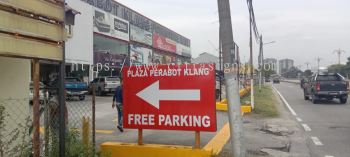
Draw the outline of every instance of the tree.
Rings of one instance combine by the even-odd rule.
[[[299,74],[300,74],[304,73],[299,69],[296,67],[292,67],[289,69],[282,69],[282,76],[286,78],[297,78]],[[283,72],[284,71],[286,72]]]
[[[271,68],[267,68],[269,69],[264,69],[264,77],[266,78],[268,78],[272,75],[277,73]]]
[[[328,72],[333,73],[339,73],[343,75],[346,75],[348,72],[345,70],[349,68],[346,68],[350,66],[350,65],[334,64],[329,66],[328,67]]]

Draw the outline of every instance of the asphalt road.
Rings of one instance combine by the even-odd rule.
[[[339,104],[339,100],[328,101],[324,100],[318,104],[314,104],[310,101],[305,101],[303,98],[303,92],[299,85],[291,83],[282,82],[281,84],[275,84],[273,85],[280,93],[285,99],[291,108],[290,110],[295,110],[295,120],[299,122],[301,126],[305,131],[308,137],[308,146],[311,152],[310,155],[313,157],[350,157],[350,106],[349,102],[346,104]]]

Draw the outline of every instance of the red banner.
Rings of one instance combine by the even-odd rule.
[[[176,42],[175,42],[156,33],[154,33],[153,36],[153,47],[157,48],[162,50],[171,52],[176,53]]]
[[[215,94],[215,69],[214,64],[206,64],[204,65],[194,64],[188,65],[158,65],[123,67],[123,124],[125,128],[144,129],[178,130],[199,131],[216,131],[216,117]]]

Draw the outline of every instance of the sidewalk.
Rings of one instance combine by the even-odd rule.
[[[302,129],[300,125],[296,122],[292,116],[287,110],[284,105],[282,101],[278,98],[278,104],[277,108],[280,114],[278,118],[262,118],[254,114],[246,114],[244,117],[244,135],[245,139],[244,143],[247,151],[246,156],[249,157],[265,157],[269,156],[274,157],[310,157],[309,150],[307,144],[307,139],[305,133]],[[225,146],[223,151],[220,155],[220,157],[227,157],[231,156],[231,144],[229,141]]]

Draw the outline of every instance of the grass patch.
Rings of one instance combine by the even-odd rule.
[[[256,90],[254,91],[255,105],[254,113],[259,114],[265,117],[276,117],[279,115],[278,111],[276,107],[277,103],[276,97],[273,92],[271,86],[263,86],[262,85],[260,93],[258,87],[255,87]]]
[[[259,93],[259,87],[257,86],[254,87],[255,108],[253,111],[254,113],[259,115],[263,117],[266,117],[270,118],[279,116],[279,113],[276,107],[277,103],[278,103],[274,94],[272,90],[271,86],[266,85],[261,87],[261,91]],[[250,95],[244,96],[246,97],[241,98],[241,103],[244,104],[246,103],[244,102],[250,102]]]

